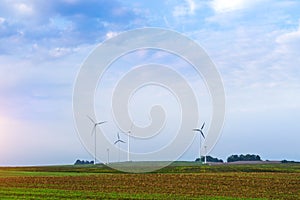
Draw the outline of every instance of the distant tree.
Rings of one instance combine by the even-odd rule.
[[[245,154],[247,155],[240,154],[242,155],[232,155],[227,158],[227,162],[245,161],[261,161],[261,157],[259,155],[249,154]]]
[[[83,164],[81,163],[82,161],[78,159],[79,160],[75,160],[77,161],[73,164],[76,165]]]
[[[82,160],[78,160],[80,159],[76,160],[76,163],[75,161],[74,165],[78,165],[89,164],[94,164],[94,161],[89,161],[85,160],[87,161]]]
[[[223,162],[223,160],[221,159],[215,158],[211,156],[207,156],[206,158],[207,162]],[[201,155],[201,162],[204,162],[205,159],[203,155],[202,157]],[[200,160],[200,158],[198,158],[194,161],[197,162],[199,162]]]
[[[295,163],[299,164],[300,162],[294,161],[282,160],[281,163],[294,163],[295,165]]]
[[[207,156],[206,159],[207,162],[221,162],[222,164],[223,160],[221,159],[215,158],[211,156]],[[201,159],[203,163],[205,159],[205,158],[203,156]]]
[[[258,155],[257,154],[255,159],[261,161],[261,157]]]
[[[239,156],[237,155],[232,155],[227,158],[227,162],[234,162],[239,160]]]

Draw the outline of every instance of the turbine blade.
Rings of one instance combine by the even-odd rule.
[[[94,120],[89,116],[87,114],[87,118],[91,120],[90,121],[94,124],[96,124]]]
[[[200,131],[202,130],[195,128],[197,129],[193,129],[193,131]]]
[[[133,121],[132,120],[131,126],[129,132],[130,130],[130,134],[134,125]]]
[[[127,143],[122,140],[118,140],[113,143],[116,144],[119,142],[125,143]]]
[[[205,139],[204,133],[200,130],[200,132],[204,139]]]
[[[201,128],[201,130],[204,128],[205,124],[205,122],[204,122]]]
[[[91,135],[93,135],[96,129],[96,125],[95,124],[92,130]]]
[[[120,138],[119,133],[118,131],[117,135],[118,141]]]
[[[100,122],[96,123],[96,125],[100,125],[108,122],[106,121],[102,121],[104,122]]]

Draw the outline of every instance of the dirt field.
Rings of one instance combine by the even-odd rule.
[[[141,174],[105,173],[48,172],[12,171],[1,170],[0,179],[0,197],[5,198],[46,198],[53,199],[60,198],[113,199],[186,199],[242,199],[246,198],[295,200],[300,198],[300,173],[282,172],[216,172],[194,173],[163,173]]]

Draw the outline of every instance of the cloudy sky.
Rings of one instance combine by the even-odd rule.
[[[231,154],[250,153],[260,154],[263,159],[279,159],[300,160],[299,142],[300,138],[300,2],[296,0],[277,1],[273,0],[187,0],[183,1],[171,0],[160,1],[132,0],[91,0],[87,1],[77,0],[55,0],[51,1],[25,0],[0,0],[0,165],[29,165],[73,163],[77,158],[92,160],[91,156],[82,145],[76,132],[72,109],[72,93],[77,74],[83,61],[98,44],[127,30],[146,27],[159,27],[174,30],[194,40],[203,47],[215,64],[223,80],[226,96],[226,119],[220,140],[210,154],[224,159]],[[196,142],[182,158],[188,160],[194,160],[197,151]]]

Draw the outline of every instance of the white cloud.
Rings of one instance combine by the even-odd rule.
[[[185,3],[183,5],[175,6],[174,10],[173,11],[173,16],[178,17],[190,15],[194,15],[197,8],[198,8],[195,2],[193,1],[195,0],[185,0]]]
[[[0,25],[4,23],[6,21],[5,18],[0,17]]]
[[[174,7],[173,16],[177,17],[181,16],[185,16],[187,13],[187,11],[186,7],[181,6],[176,6],[175,9]]]
[[[211,4],[212,8],[216,11],[214,12],[223,12],[230,11],[234,10],[241,9],[244,7],[244,0],[233,0],[229,1],[225,0],[215,0],[211,2]]]
[[[223,0],[214,0],[211,2],[211,6],[216,13],[224,12],[228,12],[243,9],[253,5],[254,4],[260,1],[262,0],[259,0]]]
[[[285,33],[281,35],[276,38],[276,42],[280,45],[281,45],[281,51],[290,51],[287,53],[291,53],[293,51],[298,50],[297,53],[299,52],[300,48],[300,24],[297,30],[286,33]]]
[[[186,0],[186,1],[188,4],[190,13],[193,14],[194,14],[194,13],[196,9],[196,5],[194,1],[192,0]]]
[[[35,12],[34,11],[33,7],[27,4],[23,3],[16,3],[15,5],[14,3],[14,8],[18,14],[25,15],[31,15]]]
[[[286,28],[272,25],[260,21],[264,26],[260,24],[249,24],[248,19],[243,20],[235,18],[235,20],[230,21],[231,25],[219,31],[207,29],[200,31],[198,41],[201,41],[216,65],[220,72],[224,81],[229,107],[228,111],[238,113],[242,111],[253,112],[258,112],[283,109],[300,108],[300,97],[299,93],[300,89],[300,74],[299,67],[300,59],[299,55],[300,47],[300,26]],[[277,19],[281,19],[285,22],[281,15],[276,14]],[[224,17],[224,13],[216,15]],[[236,13],[228,13],[233,15]],[[274,16],[274,12],[270,17]]]
[[[106,33],[106,39],[109,39],[114,37],[118,35],[119,33],[118,32],[110,31]]]
[[[70,48],[56,48],[54,49],[53,49],[49,51],[49,55],[52,57],[57,57],[55,58],[60,57],[61,57],[66,55],[72,52],[73,50]]]

